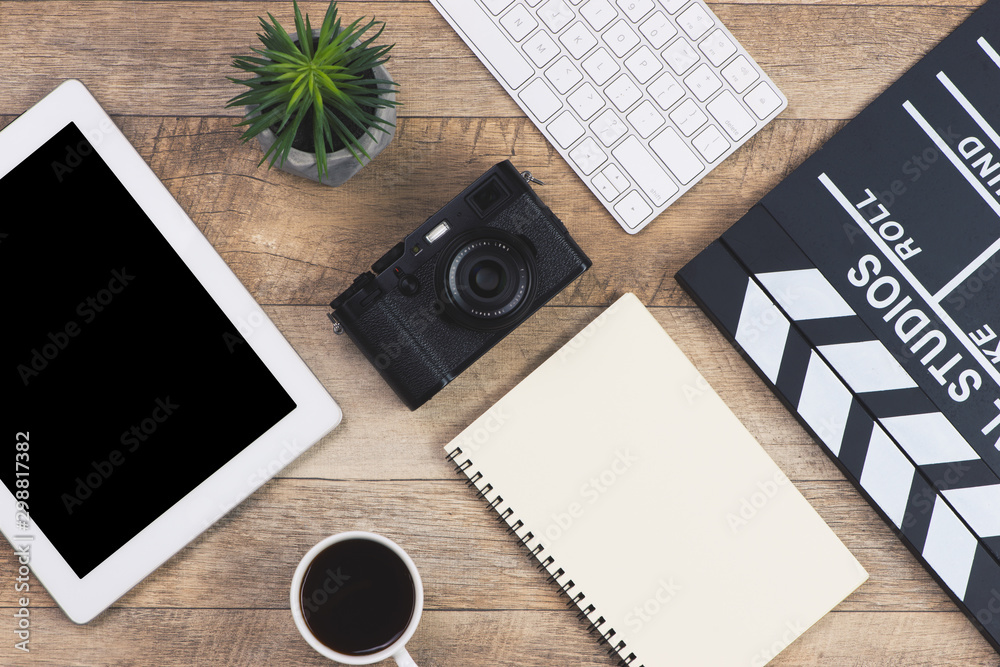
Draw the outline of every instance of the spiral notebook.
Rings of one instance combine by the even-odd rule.
[[[670,665],[764,665],[866,580],[868,574],[730,411],[636,297],[627,293],[445,447],[447,455],[580,611],[612,653],[632,667]]]

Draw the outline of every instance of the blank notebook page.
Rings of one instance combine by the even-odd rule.
[[[550,573],[565,572],[556,580],[572,598],[583,592],[580,608],[595,607],[588,620],[606,619],[599,627],[602,633],[614,630],[610,645],[625,643],[620,656],[636,655],[633,667],[661,665],[763,665],[868,578],[866,572],[715,393],[638,299],[627,293],[448,445],[445,450],[513,527],[529,549],[544,547],[538,556]]]

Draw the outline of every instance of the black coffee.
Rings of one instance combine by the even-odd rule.
[[[300,603],[306,623],[315,637],[329,648],[342,654],[358,656],[376,653],[391,645],[405,632],[414,611],[415,585],[406,564],[387,546],[365,539],[350,539],[329,546],[314,559],[306,573],[300,591]]]

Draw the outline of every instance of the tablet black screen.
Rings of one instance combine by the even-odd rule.
[[[6,289],[2,330],[4,368],[3,406],[0,412],[0,478],[12,493],[27,499],[31,523],[44,532],[78,576],[84,576],[220,467],[294,409],[295,403],[240,334],[253,324],[229,320],[80,131],[72,122],[0,181],[0,197],[6,212],[0,218],[0,277]]]

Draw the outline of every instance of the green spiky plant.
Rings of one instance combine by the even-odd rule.
[[[359,18],[341,30],[336,0],[332,0],[328,8],[316,40],[303,39],[313,33],[308,16],[303,16],[296,2],[294,6],[294,18],[298,41],[294,40],[271,13],[267,13],[271,23],[258,16],[263,32],[257,35],[264,48],[251,48],[256,56],[234,56],[233,66],[254,76],[246,79],[228,78],[234,83],[247,86],[248,90],[230,99],[226,106],[246,105],[253,108],[237,126],[247,127],[241,138],[244,143],[271,127],[278,139],[265,153],[259,165],[270,159],[269,167],[285,163],[302,122],[311,114],[313,122],[313,143],[320,179],[326,175],[328,147],[335,146],[334,137],[363,165],[362,156],[371,159],[360,143],[360,137],[366,134],[376,141],[373,132],[385,132],[394,124],[374,114],[378,109],[399,104],[384,96],[386,89],[395,90],[396,83],[387,79],[364,78],[366,72],[388,61],[388,54],[394,45],[373,46],[373,42],[381,36],[385,24],[372,20],[365,24]],[[377,24],[377,33],[364,37]]]

